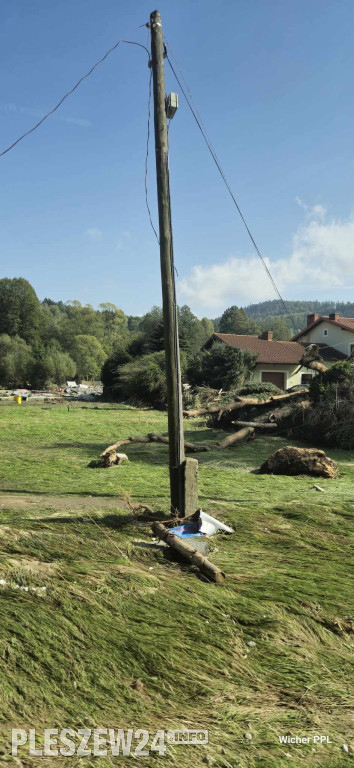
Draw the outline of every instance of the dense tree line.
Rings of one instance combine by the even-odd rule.
[[[78,300],[56,302],[46,297],[41,303],[29,282],[23,278],[2,278],[0,282],[0,385],[4,387],[21,387],[39,388],[50,384],[61,385],[68,379],[91,380],[110,377],[110,372],[123,364],[132,363],[139,358],[147,364],[149,355],[156,355],[151,361],[162,360],[164,347],[164,329],[161,308],[154,307],[142,317],[127,316],[121,309],[111,303],[101,303],[96,311],[91,305],[82,306]],[[186,305],[179,309],[180,346],[186,361],[199,351],[213,331],[213,323],[207,318],[199,320]],[[158,379],[159,365],[152,366]]]
[[[101,379],[107,392],[116,397],[141,399],[156,404],[165,400],[164,359],[164,327],[161,307],[155,306],[143,316],[128,316],[113,303],[102,303],[96,310],[90,305],[82,306],[78,300],[56,302],[48,298],[40,302],[32,286],[23,278],[2,278],[0,282],[0,385],[4,387],[23,387],[38,388],[50,385],[61,385],[68,379],[90,380]],[[203,351],[204,344],[215,330],[224,333],[257,335],[264,330],[273,330],[274,339],[285,340],[291,338],[292,332],[280,301],[269,301],[243,308],[232,305],[214,322],[208,318],[198,319],[186,305],[178,308],[180,350],[184,380],[194,385],[234,387],[246,381],[254,363],[248,353],[212,348],[209,352]],[[304,327],[306,313],[312,311],[323,313],[333,310],[332,302],[288,302],[289,310],[302,320],[298,327]],[[338,311],[345,315],[354,315],[354,304],[337,304]]]

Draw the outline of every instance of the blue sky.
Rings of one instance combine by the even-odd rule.
[[[168,0],[159,4],[165,33],[182,68],[224,168],[260,248],[286,298],[354,300],[353,139],[354,100],[352,96],[354,75],[353,42],[354,3],[350,0],[218,0]],[[121,45],[41,128],[1,159],[1,276],[24,276],[33,284],[40,299],[78,299],[84,304],[112,301],[129,314],[140,314],[161,301],[158,248],[145,209],[144,172],[147,120],[148,71],[146,53],[134,46]],[[6,0],[0,10],[2,65],[0,69],[0,150],[6,147],[53,105],[120,36],[147,44],[148,30],[135,28],[147,21],[153,6],[142,0],[130,4],[121,0],[30,0]],[[188,303],[198,315],[214,316],[230,305],[276,298],[181,95],[180,108],[170,127],[170,159],[174,230],[179,302]],[[157,222],[153,143],[150,145],[149,192],[153,218]],[[167,68],[167,90],[179,90]]]

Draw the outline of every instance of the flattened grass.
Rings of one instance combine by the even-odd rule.
[[[315,492],[312,478],[270,477],[253,473],[256,467],[285,441],[264,437],[233,450],[200,454],[200,500],[203,508],[235,526],[235,535],[212,540],[212,558],[228,575],[225,587],[214,587],[153,543],[149,525],[118,505],[125,492],[156,509],[168,510],[167,448],[157,445],[129,448],[130,463],[110,470],[89,470],[86,465],[107,445],[122,436],[166,430],[165,414],[119,407],[83,407],[15,408],[1,409],[1,490],[73,495],[73,509],[68,513],[54,509],[11,510],[11,492],[7,508],[0,512],[0,575],[9,585],[0,589],[0,674],[2,694],[0,728],[7,742],[10,727],[144,727],[150,730],[184,727],[209,729],[210,741],[208,747],[169,747],[165,757],[149,756],[144,764],[200,768],[209,756],[218,768],[276,768],[284,766],[342,766],[348,759],[340,745],[352,741],[354,620],[352,566],[354,496],[352,483],[354,472],[350,454],[330,451],[331,457],[340,461],[340,472],[335,480],[320,480],[325,493]],[[328,735],[333,744],[281,745],[278,737],[287,733],[303,736]],[[197,422],[186,422],[185,429],[193,432],[193,440],[216,442],[217,434]],[[75,511],[74,495],[97,495],[97,510]],[[135,765],[134,758],[96,758],[92,766]],[[99,509],[99,497],[112,496],[112,509]],[[60,758],[60,763],[76,768],[80,760]],[[54,765],[58,760],[43,757],[40,765]],[[46,585],[45,593],[31,590]]]

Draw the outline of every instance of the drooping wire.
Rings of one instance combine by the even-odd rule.
[[[51,110],[42,117],[39,121],[4,150],[0,153],[0,157],[2,157],[12,149],[25,138],[39,128],[41,124],[55,112],[57,111],[62,104],[81,84],[81,83],[93,73],[95,69],[107,59],[111,53],[115,51],[121,43],[124,43],[136,45],[146,50],[149,56],[150,55],[148,50],[145,46],[133,41],[129,41],[121,38],[118,42],[108,50],[103,57],[96,62],[87,73],[82,76],[77,82],[59,101]],[[136,28],[138,29],[146,25],[144,23]]]
[[[156,238],[157,242],[160,243],[158,234],[152,220],[151,210],[150,209],[148,197],[148,163],[149,155],[150,133],[151,107],[152,81],[152,68],[150,72],[148,94],[148,109],[147,132],[146,154],[145,159],[145,175],[144,179],[145,191],[145,195],[146,205],[151,226]]]
[[[206,130],[196,110],[192,105],[191,101],[186,92],[173,66],[167,52],[167,60],[177,82],[199,129],[203,137],[209,151],[229,193],[247,232],[249,237],[258,256],[279,299],[286,315],[289,319],[296,335],[297,329],[295,321],[288,309],[285,302],[267,265],[251,232],[234,194],[226,177],[220,162],[214,149],[207,135]],[[189,87],[188,89],[189,94],[191,94]]]

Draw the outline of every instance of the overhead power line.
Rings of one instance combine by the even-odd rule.
[[[256,252],[281,303],[286,314],[290,321],[295,333],[297,332],[295,321],[288,309],[268,266],[267,265],[253,236],[235,196],[226,177],[220,162],[207,134],[206,129],[198,112],[191,102],[192,95],[175,57],[174,58],[178,67],[189,94],[188,96],[185,89],[182,84],[169,57],[167,51],[167,60],[176,80],[187,103],[195,121],[203,137],[208,149],[229,193],[251,241]],[[169,46],[167,39],[165,38]]]
[[[53,113],[57,111],[64,101],[80,86],[82,82],[92,74],[96,68],[106,60],[118,47],[122,43],[135,45],[142,48],[148,52],[146,53],[150,56],[149,50],[143,45],[137,42],[121,39],[106,52],[104,56],[95,63],[88,72],[81,77],[77,82],[59,101],[51,110],[42,117],[39,121],[4,150],[0,153],[0,157],[4,156],[7,153],[30,134],[39,128],[42,123],[50,117]],[[146,24],[142,24],[137,29],[146,26]]]

